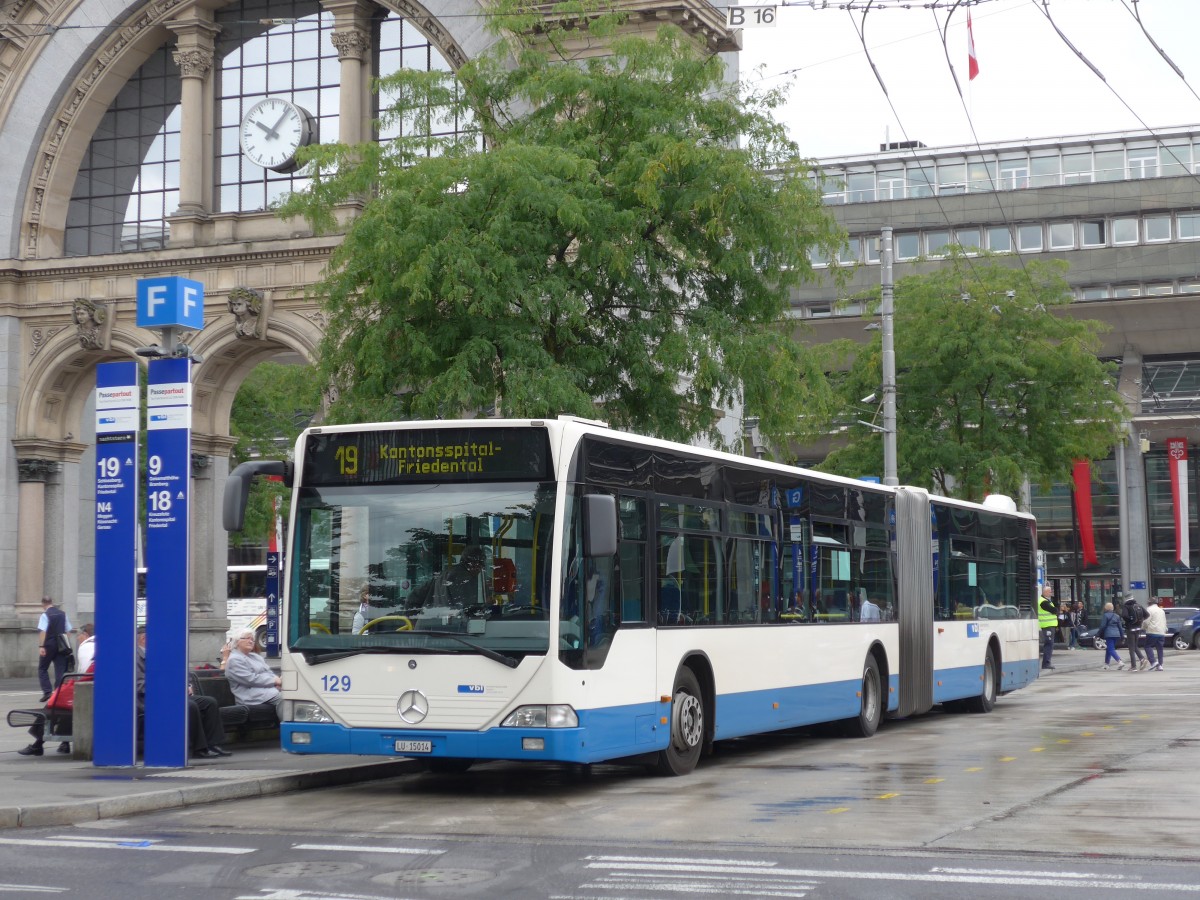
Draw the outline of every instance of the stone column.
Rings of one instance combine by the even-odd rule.
[[[194,433],[192,437],[192,464],[190,522],[190,557],[189,656],[193,664],[214,663],[229,627],[226,605],[228,540],[221,521],[222,496],[228,468],[228,455],[235,441],[227,436]]]
[[[212,11],[192,6],[183,17],[165,24],[177,34],[177,48],[172,56],[181,72],[180,198],[179,208],[171,217],[171,245],[189,245],[195,242],[197,224],[208,216],[212,208],[213,162],[213,112],[214,94],[212,74],[215,37],[220,29],[214,24]]]
[[[1126,530],[1121,541],[1122,550],[1128,554],[1122,561],[1121,570],[1126,580],[1122,587],[1128,589],[1133,582],[1146,583],[1146,588],[1132,591],[1142,604],[1147,603],[1152,590],[1149,522],[1144,461],[1133,417],[1141,412],[1142,369],[1143,357],[1137,348],[1127,345],[1124,349],[1120,372],[1118,389],[1128,405],[1129,427],[1122,437],[1125,452],[1117,454],[1118,466],[1124,460],[1124,491],[1118,502],[1124,505],[1124,519]]]
[[[338,141],[347,144],[355,144],[371,139],[371,120],[373,113],[370,101],[370,53],[371,19],[379,8],[373,3],[362,0],[328,0],[321,5],[334,15],[334,29],[331,40],[337,50],[340,63],[339,132]]]
[[[17,593],[16,612],[20,615],[37,617],[41,609],[40,601],[45,592],[45,550],[46,540],[45,504],[46,482],[57,472],[58,464],[50,460],[35,458],[17,458],[19,487],[17,516],[19,524],[17,540]]]
[[[11,511],[19,508],[18,452],[12,443],[17,429],[16,424],[22,378],[22,360],[20,321],[15,315],[0,316],[0,509],[7,511],[0,515],[0,678],[32,674],[36,661],[36,652],[26,630],[36,623],[23,621],[17,614],[18,593],[18,572],[20,521]]]

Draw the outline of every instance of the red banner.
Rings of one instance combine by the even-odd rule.
[[[1172,506],[1178,562],[1190,568],[1189,497],[1187,463],[1188,457],[1187,440],[1183,438],[1167,439],[1167,454],[1172,494]]]
[[[1089,460],[1076,460],[1073,467],[1075,507],[1084,567],[1097,566],[1099,562],[1096,552],[1095,545],[1091,491],[1091,465]]]

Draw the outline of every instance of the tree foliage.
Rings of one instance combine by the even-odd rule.
[[[255,367],[239,389],[231,409],[230,433],[237,441],[230,455],[230,468],[253,458],[288,458],[299,434],[322,409],[321,380],[313,367],[266,362]],[[286,522],[289,493],[280,483],[259,478],[253,482],[243,531],[229,535],[234,542],[264,543],[274,525],[272,517],[272,498],[280,498],[280,507]]]
[[[894,334],[897,392],[897,449],[899,482],[928,487],[939,493],[978,501],[989,491],[1018,495],[1024,476],[1048,488],[1051,482],[1068,480],[1073,460],[1105,458],[1117,441],[1127,412],[1116,386],[1115,365],[1097,358],[1103,323],[1075,318],[1064,310],[1072,298],[1063,276],[1065,264],[1028,261],[1016,269],[995,259],[953,256],[932,273],[904,278],[895,285]],[[881,342],[879,334],[860,352],[839,387],[846,419],[869,419],[874,411],[862,408],[861,397],[881,393]],[[882,435],[857,423],[850,428],[850,444],[829,456],[820,469],[855,476],[882,471]]]
[[[317,291],[330,319],[319,363],[334,390],[333,420],[449,417],[497,408],[504,415],[536,417],[577,414],[679,440],[712,433],[721,407],[743,403],[777,442],[794,432],[798,410],[829,408],[823,351],[807,350],[793,339],[787,316],[789,288],[812,276],[809,248],[835,250],[844,237],[823,208],[796,147],[770,113],[782,98],[776,93],[744,95],[725,80],[722,62],[669,25],[652,38],[620,36],[609,17],[591,19],[588,34],[608,42],[612,53],[564,63],[567,30],[539,29],[536,39],[511,38],[452,73],[400,71],[381,86],[394,102],[386,118],[403,132],[395,141],[311,149],[311,187],[284,204],[282,215],[304,215],[316,228],[330,229],[340,204],[362,202]],[[495,14],[509,36],[534,22],[512,17],[515,7],[500,3]],[[444,136],[450,122],[472,123],[463,136]]]

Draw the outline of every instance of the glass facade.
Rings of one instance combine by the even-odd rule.
[[[314,0],[240,0],[215,14],[220,30],[214,50],[214,212],[253,212],[267,210],[289,193],[307,186],[303,170],[280,173],[253,165],[241,151],[239,135],[242,116],[254,103],[267,97],[284,97],[310,114],[315,142],[333,142],[339,138],[340,64],[332,39],[334,18]],[[159,249],[169,240],[169,217],[179,208],[181,96],[180,70],[172,59],[173,47],[165,46],[153,53],[121,90],[102,119],[83,158],[70,201],[64,238],[67,257]],[[372,77],[393,72],[401,67],[426,71],[450,71],[442,54],[408,21],[392,12],[374,22]],[[456,134],[466,130],[466,123],[451,118],[438,124],[439,133]],[[391,126],[379,134],[380,141],[394,137],[399,130]],[[387,105],[386,96],[374,101]]]
[[[165,218],[178,207],[180,148],[180,71],[166,46],[153,53],[118,93],[100,122],[83,157],[70,202],[64,238],[66,256],[72,256],[154,249],[165,247],[167,232]]]

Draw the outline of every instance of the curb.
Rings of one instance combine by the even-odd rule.
[[[423,771],[423,765],[417,760],[392,760],[384,762],[311,771],[301,771],[245,780],[227,781],[182,788],[172,788],[104,799],[31,805],[22,807],[0,807],[0,829],[47,826],[68,825],[151,812],[195,806],[228,800],[249,798],[384,779]]]

